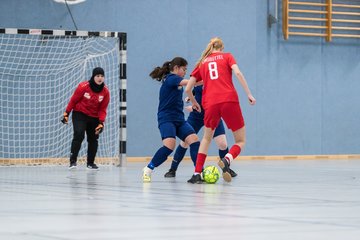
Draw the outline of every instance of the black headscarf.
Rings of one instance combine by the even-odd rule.
[[[104,76],[105,76],[103,68],[99,67],[97,67],[93,69],[93,71],[91,79],[89,81],[90,87],[92,91],[97,92],[95,93],[101,92],[105,85],[103,82],[101,85],[99,85],[94,81],[94,77],[99,74],[103,75]]]

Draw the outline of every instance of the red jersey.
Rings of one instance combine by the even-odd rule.
[[[80,83],[76,89],[70,100],[66,109],[66,112],[70,113],[72,110],[83,113],[91,117],[98,118],[100,122],[104,122],[106,118],[107,111],[107,107],[110,100],[110,94],[108,89],[105,85],[101,92],[97,93],[91,90],[89,82],[85,81]]]
[[[225,102],[239,102],[238,96],[235,88],[232,81],[232,71],[231,66],[237,63],[231,53],[216,52],[211,54],[206,58],[203,61],[197,68],[196,67],[190,75],[194,77],[199,81],[203,80],[203,90],[202,105],[204,109],[212,105]]]

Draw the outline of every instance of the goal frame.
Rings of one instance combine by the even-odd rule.
[[[118,38],[120,59],[119,66],[119,83],[120,81],[119,97],[119,147],[118,151],[119,155],[119,159],[115,164],[119,166],[124,166],[126,163],[126,116],[127,108],[126,99],[127,77],[126,73],[127,61],[127,33],[123,32],[99,31],[71,30],[64,30],[58,29],[54,30],[46,29],[39,29],[9,28],[0,28],[0,34],[14,34],[37,35],[41,35],[49,37],[53,36],[59,37],[63,36],[86,37],[109,37]],[[28,165],[51,164],[56,164],[49,159],[4,159],[0,158],[0,165],[11,165],[24,164]],[[109,162],[109,160],[101,159],[99,163],[110,163],[114,164],[114,162]],[[64,160],[59,160],[60,161],[55,163],[64,163]],[[67,164],[68,159],[65,160]]]

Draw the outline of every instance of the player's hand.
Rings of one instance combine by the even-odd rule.
[[[195,84],[195,87],[203,85],[203,80],[199,81],[198,80]]]
[[[95,129],[95,134],[98,135],[101,133],[102,133],[104,126],[104,124],[103,123],[99,123],[97,127]]]
[[[67,112],[64,112],[63,115],[63,119],[62,117],[61,121],[63,124],[68,124],[68,117],[69,117]]]
[[[191,106],[186,106],[185,109],[189,112],[193,112],[193,107]]]
[[[248,94],[248,98],[250,105],[255,105],[256,101],[256,99],[251,95],[253,94]]]
[[[200,113],[201,111],[201,106],[197,103],[196,103],[192,105],[193,110],[195,110]]]

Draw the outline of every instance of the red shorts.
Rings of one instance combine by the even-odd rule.
[[[244,120],[242,114],[240,106],[238,102],[223,102],[225,103],[221,103],[213,105],[207,108],[205,112],[204,123],[205,127],[213,129],[215,129],[218,125],[221,118],[224,120],[228,128],[232,130],[233,132],[240,129],[245,126]]]

